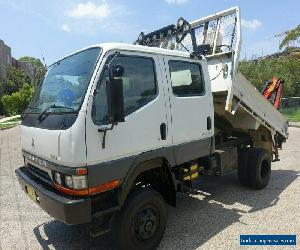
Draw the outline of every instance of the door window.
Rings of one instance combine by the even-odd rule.
[[[200,64],[181,61],[169,61],[169,67],[173,93],[177,96],[182,97],[203,95],[205,91],[204,85],[201,68]]]
[[[114,60],[113,65],[122,65],[124,68],[124,75],[122,78],[123,82],[124,100],[124,105],[125,117],[147,104],[157,96],[157,88],[155,70],[154,62],[152,58],[133,56],[128,56],[120,55]],[[108,124],[108,113],[106,95],[106,85],[105,83],[108,79],[108,70],[105,70],[100,80],[100,84],[99,89],[97,93],[94,98],[92,112],[92,117],[95,123],[99,125]]]

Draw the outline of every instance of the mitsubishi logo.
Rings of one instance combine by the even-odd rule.
[[[31,146],[34,147],[35,145],[34,139],[32,138]]]

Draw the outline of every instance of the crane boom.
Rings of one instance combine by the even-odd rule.
[[[273,78],[266,83],[262,92],[262,95],[268,100],[272,99],[273,100],[272,102],[273,106],[277,109],[279,109],[281,101],[283,89],[283,80],[275,77],[271,77]]]

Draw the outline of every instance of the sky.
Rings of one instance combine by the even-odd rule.
[[[148,33],[156,29],[175,23],[180,16],[190,21],[212,14],[233,6],[239,6],[241,11],[242,25],[242,45],[241,58],[265,55],[278,51],[280,37],[274,38],[274,35],[296,27],[300,22],[299,8],[300,10],[300,0],[205,0],[130,0],[124,1],[118,0],[0,0],[0,37],[12,50],[12,55],[16,58],[23,56],[44,57],[47,66],[68,54],[85,47],[103,42],[122,42],[131,43],[135,41],[141,31]]]

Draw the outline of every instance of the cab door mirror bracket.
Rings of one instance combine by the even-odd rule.
[[[102,143],[102,149],[106,148],[105,147],[105,141],[106,135],[108,130],[112,130],[115,124],[111,124],[111,127],[106,127],[100,128],[99,127],[98,132],[103,132]]]

